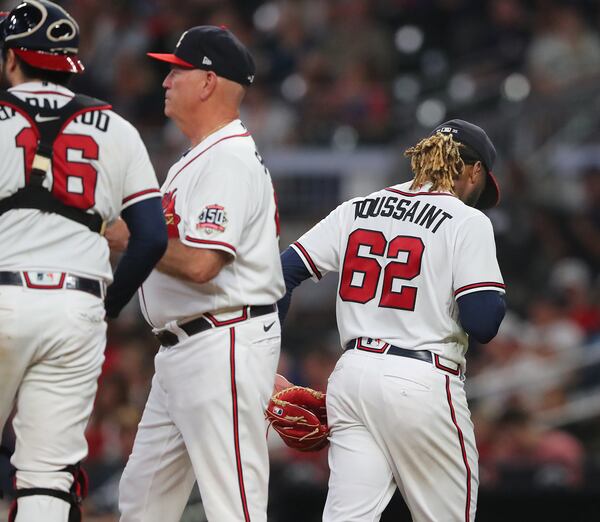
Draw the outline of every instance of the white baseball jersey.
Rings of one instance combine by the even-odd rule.
[[[0,287],[0,331],[3,337],[0,346],[0,433],[16,402],[16,412],[13,422],[17,443],[11,461],[16,469],[16,488],[42,487],[68,492],[74,477],[64,468],[82,460],[88,454],[84,430],[91,413],[106,344],[105,308],[101,296],[66,288],[38,288],[6,284]],[[99,110],[82,114],[70,122],[54,142],[51,170],[46,174],[45,185],[57,199],[71,206],[96,212],[106,221],[114,220],[126,206],[161,194],[145,148],[136,129],[111,110]],[[112,278],[107,241],[99,234],[63,216],[34,209],[13,209],[0,216],[0,271],[34,271],[51,281],[64,272],[111,282]],[[0,198],[6,198],[25,185],[26,165],[31,166],[37,143],[35,132],[20,112],[0,106]],[[9,90],[15,95],[36,107],[62,107],[75,95],[63,86],[30,81]],[[66,520],[70,504],[49,496],[35,495],[19,499],[18,520]],[[34,119],[53,118],[46,114],[33,115]]]
[[[339,272],[336,312],[342,345],[355,338],[362,337],[377,339],[407,349],[428,350],[463,366],[468,337],[460,325],[456,298],[472,292],[487,290],[505,291],[503,281],[498,265],[491,221],[481,212],[466,205],[450,193],[427,191],[427,186],[418,191],[410,190],[409,182],[378,191],[366,197],[356,198],[342,204],[303,236],[293,246],[316,281],[329,271]]]
[[[160,328],[170,321],[196,317],[204,313],[237,308],[246,305],[266,305],[276,303],[285,292],[278,246],[278,218],[274,191],[270,175],[256,149],[255,143],[247,130],[239,120],[235,120],[212,134],[185,154],[170,170],[162,189],[164,211],[170,237],[178,237],[186,246],[226,251],[235,260],[226,265],[213,280],[204,284],[194,284],[154,270],[140,290],[140,304],[145,317],[152,327]]]
[[[69,123],[54,145],[52,170],[46,176],[45,186],[59,199],[67,204],[98,213],[106,221],[110,222],[116,219],[124,208],[145,199],[159,196],[158,184],[146,149],[136,129],[129,123],[110,109],[82,114]],[[45,214],[35,209],[14,209],[0,217],[0,238],[2,245],[0,260],[0,270],[43,270],[64,272],[104,279],[108,283],[112,281],[108,244],[103,237],[82,225],[56,214]],[[6,107],[0,107],[0,133],[11,138],[0,140],[0,198],[8,197],[25,185],[25,161],[30,165],[33,159],[36,143],[31,126],[21,114]],[[75,94],[65,87],[50,83],[28,82],[9,89],[11,93],[34,106],[45,107],[63,107]]]
[[[247,130],[237,119],[209,136],[191,150],[172,167],[163,186],[163,207],[170,235],[189,247],[222,250],[234,258],[207,284],[194,284],[154,270],[140,291],[140,302],[147,321],[156,328],[169,327],[181,334],[172,321],[181,322],[208,312],[217,313],[222,325],[188,336],[179,337],[175,346],[161,346],[155,360],[156,373],[130,458],[120,482],[121,522],[179,520],[195,479],[198,483],[208,521],[266,522],[269,466],[265,429],[264,412],[273,389],[280,348],[280,326],[275,308],[264,315],[241,320],[238,308],[245,305],[274,305],[285,292],[277,238],[277,212],[271,179]],[[239,321],[228,322],[232,313]]]

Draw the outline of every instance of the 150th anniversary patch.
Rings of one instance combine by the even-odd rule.
[[[198,229],[204,229],[209,234],[215,232],[221,232],[225,231],[227,223],[227,216],[224,207],[216,204],[205,206],[205,208],[200,213],[196,227]]]

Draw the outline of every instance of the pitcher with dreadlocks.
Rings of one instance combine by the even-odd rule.
[[[338,272],[337,320],[343,352],[330,378],[327,393],[327,413],[331,432],[329,454],[330,475],[329,490],[323,518],[324,522],[377,521],[398,486],[416,522],[471,521],[475,518],[478,482],[478,458],[473,429],[464,389],[465,357],[469,335],[485,344],[495,336],[505,311],[503,280],[498,266],[491,222],[480,210],[496,205],[500,191],[491,171],[497,152],[483,129],[462,120],[450,120],[404,153],[410,158],[415,179],[343,203],[284,252],[282,258],[287,294],[278,304],[282,320],[287,312],[293,288],[310,276],[317,282],[328,272]]]

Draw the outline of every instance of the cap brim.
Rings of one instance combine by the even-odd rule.
[[[499,203],[500,199],[500,192],[499,185],[495,177],[491,171],[488,171],[486,180],[486,184],[482,193],[475,207],[481,210],[489,209],[495,206]]]
[[[187,68],[197,68],[194,65],[178,57],[173,54],[164,53],[147,53],[147,57],[148,56],[154,59]]]
[[[28,64],[34,67],[41,69],[74,73],[79,73],[83,72],[85,68],[77,55],[73,54],[56,54],[43,51],[15,48],[12,48],[16,55]]]

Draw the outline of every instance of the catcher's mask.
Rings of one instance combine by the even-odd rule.
[[[3,48],[12,48],[16,55],[29,65],[41,69],[74,73],[79,73],[83,71],[84,67],[78,56],[79,34],[79,27],[76,21],[60,6],[47,0],[25,0],[14,8],[0,24],[0,38]]]

